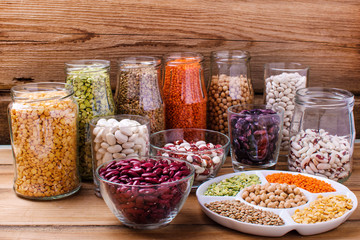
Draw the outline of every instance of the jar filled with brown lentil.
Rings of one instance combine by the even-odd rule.
[[[118,74],[116,91],[114,99],[118,114],[127,114],[147,116],[150,120],[150,126],[151,132],[157,132],[165,129],[165,123],[164,106],[159,87],[159,82],[161,79],[161,61],[159,58],[148,56],[137,56],[135,57],[130,57],[121,59],[118,64]]]
[[[211,69],[210,78],[208,89],[208,97],[207,122],[208,128],[217,131],[227,134],[228,133],[227,110],[230,106],[241,104],[252,104],[254,100],[254,95],[250,73],[250,56],[249,52],[240,50],[231,50],[227,51],[216,51],[211,53]]]
[[[62,198],[70,195],[78,191],[80,187],[78,168],[77,145],[77,127],[78,107],[73,97],[74,93],[70,86],[63,83],[35,83],[16,86],[11,89],[11,93],[12,101],[9,106],[8,113],[13,156],[15,161],[15,168],[14,187],[15,193],[19,196],[30,199],[49,200]]]

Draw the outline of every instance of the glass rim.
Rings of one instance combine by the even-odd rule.
[[[169,66],[173,65],[199,63],[203,61],[204,59],[203,55],[201,53],[193,52],[170,52],[172,53],[165,54],[164,57],[167,66],[168,65]],[[187,60],[185,61],[180,61],[182,60]]]
[[[10,89],[11,93],[11,96],[13,100],[20,100],[25,101],[29,103],[34,102],[44,101],[55,100],[61,100],[69,97],[73,95],[74,91],[72,87],[68,83],[54,82],[39,82],[35,83],[30,83],[14,86]],[[17,96],[15,95],[22,94],[31,93],[32,90],[34,94],[35,93],[54,92],[61,92],[59,91],[67,92],[67,94],[38,99],[34,99],[30,100],[29,99],[28,97]],[[39,88],[44,90],[40,91],[39,92]],[[29,88],[28,90],[26,89]]]
[[[96,127],[97,123],[100,119],[107,119],[105,120],[113,119],[117,120],[119,123],[118,117],[123,117],[125,118],[121,118],[120,121],[124,119],[135,120],[130,118],[137,118],[141,119],[145,121],[145,123],[140,123],[139,127],[140,126],[144,126],[149,125],[150,127],[150,118],[147,116],[138,115],[128,114],[115,114],[117,115],[99,116],[94,118],[90,120],[89,124],[92,126]],[[124,127],[120,127],[123,128],[128,128],[137,127],[135,126],[128,126]]]
[[[293,72],[302,71],[307,71],[311,68],[301,63],[295,62],[270,62],[264,64],[264,68],[267,69],[267,68],[276,71],[283,71],[288,72],[295,71]],[[281,65],[283,66],[278,66]]]
[[[311,105],[330,106],[334,106],[353,105],[355,100],[353,93],[347,90],[338,88],[316,87],[308,87],[306,88],[301,88],[296,91],[295,100],[296,103],[302,103]]]
[[[248,107],[252,107],[248,109],[243,109],[240,111],[247,110],[252,110],[257,108],[253,108],[257,106],[260,107],[264,107],[259,109],[268,109],[272,110],[277,114],[279,114],[283,116],[285,111],[282,107],[281,109],[280,106],[281,105],[275,104],[271,106],[266,104],[237,104],[239,105],[234,105],[230,107],[227,109],[228,113],[236,115],[245,116],[249,115],[247,114],[241,114],[243,113],[233,111],[233,109],[241,107],[241,108]],[[260,115],[263,117],[270,117],[274,114],[270,114],[268,115]]]
[[[153,56],[140,55],[138,56],[134,56],[119,58],[117,62],[117,65],[121,68],[127,69],[128,68],[134,68],[153,67],[159,67],[157,66],[161,65],[161,60],[159,57]]]
[[[216,60],[213,60],[220,63],[221,63],[225,61],[229,61],[230,60],[234,61],[238,60],[240,61],[249,60],[251,57],[249,52],[245,50],[238,50],[234,49],[236,50],[226,50],[212,51],[211,53],[211,57]]]
[[[164,159],[168,159],[172,161],[185,162],[188,167],[189,167],[190,173],[189,175],[183,178],[174,181],[162,183],[155,184],[153,183],[150,185],[142,185],[138,184],[136,185],[124,183],[115,183],[105,179],[100,176],[99,171],[102,168],[114,161],[119,162],[125,160],[123,159],[115,160],[111,160],[103,163],[99,166],[96,169],[95,174],[96,178],[103,182],[120,186],[139,187],[149,188],[150,187],[156,187],[165,186],[182,182],[187,181],[191,178],[195,176],[195,167],[190,163],[184,160],[179,159],[177,158],[161,156],[149,156],[145,157],[142,157],[138,158],[134,157],[133,159],[139,160],[144,158],[149,159],[159,158]]]
[[[154,150],[159,150],[165,152],[170,152],[179,155],[188,155],[191,153],[201,153],[218,150],[225,149],[229,146],[230,146],[230,139],[227,135],[217,131],[208,129],[194,128],[177,128],[173,129],[168,129],[159,131],[151,134],[150,137],[150,147],[156,149]],[[226,141],[226,143],[220,147],[211,149],[209,150],[200,150],[189,152],[184,152],[166,149],[163,149],[163,147],[154,146],[151,140],[151,139],[156,136],[167,132],[176,131],[188,131],[186,130],[198,131],[200,130],[206,132],[219,134],[220,136],[225,137]]]
[[[100,70],[98,69],[105,69],[110,68],[110,61],[106,60],[96,59],[83,59],[79,60],[72,60],[65,63],[66,68],[67,72],[71,73],[73,71],[82,70],[86,70],[86,72],[96,72]]]

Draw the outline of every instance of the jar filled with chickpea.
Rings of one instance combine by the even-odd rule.
[[[240,50],[231,50],[229,51],[216,51],[211,53],[211,70],[208,91],[207,125],[209,129],[222,132],[227,135],[228,131],[227,110],[230,106],[242,104],[252,104],[254,100],[254,95],[250,73],[250,56],[249,52]]]
[[[80,188],[80,182],[78,168],[77,141],[77,127],[78,107],[73,97],[73,90],[69,85],[62,83],[35,83],[16,86],[11,89],[11,93],[12,101],[9,106],[8,113],[12,148],[15,164],[14,190],[18,196],[30,199],[47,200],[57,199],[65,197],[77,192]]]

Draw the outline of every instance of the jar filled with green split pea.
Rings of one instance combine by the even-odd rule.
[[[92,180],[92,168],[91,141],[89,123],[93,118],[103,116],[113,115],[115,108],[110,83],[110,62],[105,60],[76,60],[66,63],[66,82],[73,86],[74,94],[77,100],[79,108],[79,113],[78,118],[79,124],[78,128],[79,134],[79,169],[82,180]]]

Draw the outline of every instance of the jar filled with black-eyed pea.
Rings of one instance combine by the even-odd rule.
[[[161,80],[161,61],[159,58],[148,56],[137,56],[133,57],[129,57],[121,59],[118,64],[118,73],[116,90],[114,99],[118,115],[119,114],[128,114],[146,116],[150,119],[150,126],[151,132],[157,132],[165,129],[165,123],[164,106],[160,91],[159,81]]]
[[[240,50],[232,50],[228,51],[216,51],[211,53],[211,69],[210,78],[208,89],[208,119],[207,128],[227,134],[228,133],[227,110],[230,106],[242,104],[251,104],[254,100],[254,95],[250,73],[250,56],[249,52]]]
[[[13,87],[11,90],[12,101],[9,106],[8,111],[12,149],[15,162],[14,190],[17,195],[28,199],[49,200],[62,198],[70,195],[78,191],[80,187],[80,181],[78,169],[77,140],[77,127],[78,107],[73,97],[74,92],[71,87],[63,83],[33,83]]]
[[[66,63],[66,82],[72,86],[79,108],[79,129],[79,167],[80,175],[82,180],[88,181],[93,179],[90,126],[88,125],[93,118],[103,116],[114,115],[115,107],[110,84],[110,62],[106,60],[75,60]]]

